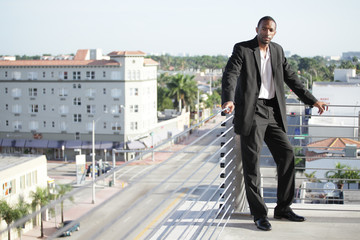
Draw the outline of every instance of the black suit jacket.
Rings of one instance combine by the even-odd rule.
[[[235,104],[234,126],[236,134],[249,135],[253,122],[255,110],[261,84],[261,77],[260,73],[261,67],[260,51],[257,38],[257,37],[249,41],[242,42],[235,44],[232,55],[229,59],[224,72],[222,80],[222,103],[232,100]],[[283,131],[287,132],[286,109],[284,84],[285,82],[305,104],[313,105],[317,100],[304,86],[297,76],[295,72],[291,70],[289,65],[284,55],[282,47],[275,43],[271,42],[269,46],[270,50],[271,63],[277,101],[278,101],[281,114]]]

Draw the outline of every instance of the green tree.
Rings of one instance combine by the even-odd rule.
[[[212,108],[215,106],[213,105],[221,104],[221,98],[218,92],[216,91],[215,91],[210,95],[211,94],[207,94],[208,98],[205,102],[206,109],[207,108]]]
[[[179,107],[179,112],[184,107],[194,105],[194,102],[197,96],[197,84],[194,79],[195,76],[194,76],[178,74],[176,75],[171,77],[170,82],[166,83],[169,90],[169,95],[167,95],[175,100],[175,104]]]
[[[16,219],[16,213],[10,206],[7,202],[6,200],[0,200],[0,216],[6,223],[8,227],[9,227],[12,222]],[[11,230],[12,229],[8,228],[8,240],[12,239],[11,238]]]
[[[19,199],[14,210],[15,210],[15,220],[13,221],[17,221],[23,218],[28,215],[29,215],[30,211],[30,204],[26,203],[23,196],[19,196]],[[22,227],[23,228],[20,224],[17,228],[18,234],[21,240],[22,231]]]
[[[57,198],[61,198],[65,196],[65,195],[73,190],[72,186],[68,184],[58,184],[60,185],[56,185],[56,190],[57,192],[56,196]],[[61,223],[64,223],[64,200],[61,200],[61,204],[60,202],[61,208]],[[70,196],[68,199],[73,202],[74,200],[73,196]]]
[[[32,198],[32,202],[31,204],[34,210],[39,206],[42,208],[46,206],[50,201],[51,197],[47,188],[43,188],[37,187],[35,193],[33,190],[30,194],[31,198]],[[45,237],[44,236],[43,216],[42,212],[40,213],[41,219],[41,238]]]
[[[309,173],[311,174],[305,173],[304,174],[307,178],[309,181],[310,182],[321,182],[315,177],[316,171],[312,171],[314,172]]]

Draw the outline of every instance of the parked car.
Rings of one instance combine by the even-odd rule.
[[[109,172],[112,168],[109,163],[105,162],[102,163],[101,174],[103,174]],[[95,173],[98,177],[99,176],[100,170],[99,172],[100,167],[98,163],[96,164]],[[89,176],[92,172],[92,164],[90,164],[87,169],[87,176]]]
[[[71,227],[64,231],[61,236],[63,237],[70,236],[71,236],[73,232],[81,230],[80,229],[80,223],[76,221],[68,220],[70,221],[64,221],[63,227],[65,227],[69,225],[71,225]]]

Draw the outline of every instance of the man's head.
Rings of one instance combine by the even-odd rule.
[[[268,45],[276,33],[276,24],[275,20],[271,17],[270,16],[266,16],[262,18],[261,18],[258,23],[258,26],[256,27],[257,37],[260,45]]]

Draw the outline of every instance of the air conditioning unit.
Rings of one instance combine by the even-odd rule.
[[[355,144],[346,144],[345,147],[345,156],[348,157],[357,157],[357,145]]]

